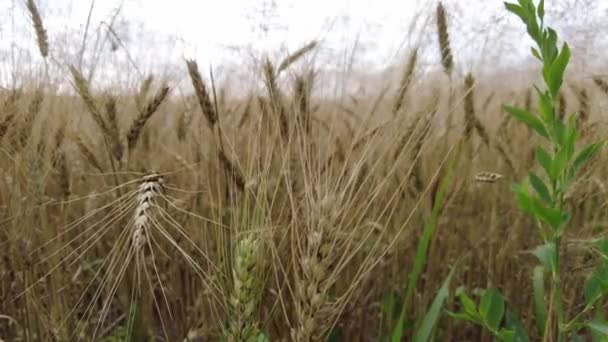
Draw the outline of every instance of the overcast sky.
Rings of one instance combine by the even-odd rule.
[[[282,56],[313,39],[321,39],[326,63],[345,64],[339,57],[356,46],[360,51],[357,56],[361,65],[384,67],[402,59],[407,47],[422,44],[429,56],[437,55],[433,19],[436,0],[224,0],[217,1],[175,0],[37,0],[51,40],[51,52],[62,57],[64,62],[73,62],[80,46],[89,10],[93,6],[86,57],[93,59],[96,33],[101,32],[103,37],[107,37],[107,25],[111,25],[124,45],[118,52],[126,52],[143,69],[151,69],[180,63],[183,57],[194,57],[203,65],[237,63],[248,53],[261,54],[267,53]],[[458,63],[466,70],[486,63],[528,54],[529,43],[520,24],[511,16],[507,16],[500,0],[444,0],[450,16],[449,21],[453,48],[460,58]],[[575,46],[581,40],[583,45],[597,44],[599,37],[606,36],[588,28],[582,34],[578,28],[585,25],[605,22],[608,1],[578,0],[547,1],[549,19]],[[6,74],[6,62],[10,57],[11,46],[19,47],[22,56],[32,51],[35,41],[23,0],[0,0],[0,53]],[[107,63],[129,63],[125,58],[103,59]],[[557,7],[560,11],[559,16],[551,14]],[[587,2],[585,9],[575,4]],[[580,50],[590,48],[581,45]]]

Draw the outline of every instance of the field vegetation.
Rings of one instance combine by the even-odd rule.
[[[577,55],[552,28],[543,1],[522,0],[506,7],[520,19],[522,44],[514,45],[526,53],[533,47],[537,58],[530,82],[509,82],[509,71],[494,70],[495,79],[477,77],[475,68],[464,71],[451,47],[451,15],[441,3],[433,4],[434,46],[414,46],[405,53],[403,64],[372,93],[334,98],[318,91],[325,72],[315,62],[315,52],[323,42],[314,41],[281,58],[258,56],[253,63],[255,85],[245,94],[230,94],[231,84],[219,82],[210,69],[189,58],[180,65],[182,78],[178,84],[150,72],[133,88],[95,81],[100,71],[61,61],[59,48],[50,45],[45,23],[34,0],[26,0],[40,59],[0,90],[0,339],[7,341],[479,341],[606,341],[608,277],[607,201],[604,104],[608,96],[608,80],[599,73],[580,75],[568,71],[569,60]],[[438,49],[441,62],[433,72],[419,64],[424,49]]]

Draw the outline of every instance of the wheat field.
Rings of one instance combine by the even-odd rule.
[[[410,341],[446,279],[450,279],[444,311],[458,312],[457,289],[465,289],[475,297],[485,288],[498,288],[530,332],[537,325],[532,277],[536,259],[532,249],[539,243],[534,220],[520,210],[510,186],[534,167],[536,135],[505,112],[504,105],[516,105],[530,111],[537,109],[537,95],[531,83],[495,81],[459,64],[459,57],[451,48],[450,14],[439,2],[430,21],[441,63],[431,71],[419,61],[425,45],[408,49],[401,64],[373,93],[334,98],[318,92],[319,84],[328,77],[312,62],[321,42],[311,42],[280,58],[262,57],[253,64],[255,86],[242,96],[230,95],[230,84],[221,83],[194,59],[182,60],[180,84],[150,72],[131,87],[97,84],[91,70],[60,62],[35,1],[25,0],[38,49],[41,72],[25,74],[13,85],[0,87],[0,341],[389,341],[402,311],[406,318],[402,340]],[[593,244],[604,236],[607,219],[606,154],[601,151],[581,172],[564,197],[572,216],[562,244],[561,280],[566,314],[573,317],[584,305],[583,286],[599,259]],[[580,75],[567,72],[556,110],[561,119],[576,116],[582,142],[604,139],[608,79],[596,72]],[[492,341],[493,334],[442,313],[433,328],[432,341]],[[49,70],[61,70],[67,85],[49,75]],[[531,332],[531,340],[541,340],[539,333]],[[596,307],[606,311],[605,301]]]

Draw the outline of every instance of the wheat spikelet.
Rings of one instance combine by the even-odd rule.
[[[604,94],[608,95],[608,83],[603,80],[599,77],[598,78],[597,76],[593,78],[593,80],[596,85]]]
[[[34,93],[33,97],[28,107],[27,112],[24,117],[19,127],[18,131],[15,136],[14,145],[18,148],[23,148],[27,143],[28,139],[30,139],[32,128],[37,117],[40,112],[44,98],[44,93],[42,88],[38,88]]]
[[[189,75],[194,89],[199,101],[199,104],[203,113],[206,118],[210,128],[214,127],[218,119],[217,114],[211,102],[209,94],[199,71],[196,61],[192,60],[187,60],[186,62]]]
[[[75,137],[74,140],[78,149],[88,162],[88,163],[100,172],[104,172],[104,170],[94,153],[84,142],[81,137]]]
[[[465,96],[464,100],[465,120],[465,126],[464,131],[465,139],[467,140],[471,139],[473,131],[475,127],[477,119],[475,115],[474,94],[473,90],[475,85],[475,81],[473,75],[469,72],[465,78]]]
[[[157,173],[153,173],[143,177],[141,184],[139,186],[136,201],[137,204],[134,215],[134,222],[132,230],[132,244],[136,251],[140,251],[145,244],[147,239],[147,232],[150,222],[151,209],[153,206],[154,197],[161,194],[163,186],[163,176]]]
[[[177,137],[179,141],[184,141],[186,138],[187,131],[189,126],[192,121],[193,116],[191,114],[188,110],[184,110],[179,117],[177,124],[176,133]]]
[[[136,146],[139,136],[140,136],[144,126],[149,119],[154,114],[165,99],[169,95],[170,88],[166,86],[163,86],[150,102],[146,105],[144,109],[140,114],[135,120],[131,126],[127,135],[127,141],[128,149],[131,150]]]
[[[308,53],[314,49],[315,49],[318,44],[317,41],[312,41],[294,52],[281,61],[277,70],[276,75],[278,75],[287,68]]]
[[[331,317],[334,313],[330,303],[328,293],[335,275],[332,273],[336,256],[333,251],[336,243],[332,234],[337,228],[334,223],[336,222],[338,213],[336,205],[336,198],[331,195],[325,195],[313,204],[313,209],[311,213],[313,222],[303,238],[303,249],[298,261],[298,271],[295,278],[295,326],[291,331],[291,339],[298,342],[322,340],[329,327]]]
[[[16,117],[18,109],[17,106],[17,102],[21,96],[21,92],[16,90],[11,92],[11,93],[7,100],[5,101],[0,109],[0,114],[4,115],[4,119],[0,123],[0,141],[6,135],[9,129],[12,125]]]
[[[265,83],[272,110],[279,121],[279,125],[281,136],[285,139],[287,139],[289,134],[289,124],[287,118],[285,109],[282,102],[282,97],[277,84],[276,79],[276,74],[272,62],[267,58],[263,66],[263,71]]]
[[[294,81],[294,102],[296,103],[297,113],[296,120],[298,124],[303,130],[306,134],[310,134],[311,130],[310,105],[310,92],[311,86],[304,76],[297,76]]]
[[[248,98],[244,108],[241,115],[237,126],[239,129],[242,128],[250,117],[253,104],[253,96],[249,95]]]
[[[406,94],[412,81],[415,68],[417,64],[418,54],[418,48],[415,48],[411,53],[409,57],[408,61],[405,67],[403,75],[400,81],[400,85],[393,104],[392,111],[393,115],[397,114],[401,108],[404,102]]]
[[[577,121],[578,121],[578,125],[581,126],[588,121],[589,115],[589,102],[590,104],[589,97],[587,91],[584,87],[581,87],[579,91],[577,93],[577,97],[579,104],[578,116]]]
[[[91,114],[94,120],[98,126],[101,130],[104,136],[109,136],[109,129],[98,108],[96,104],[94,99],[91,94],[88,83],[80,72],[74,66],[70,65],[69,69],[72,75],[74,85],[79,95],[85,104],[88,110]]]
[[[70,173],[69,164],[67,160],[65,152],[62,150],[55,152],[55,163],[58,174],[58,183],[61,190],[63,199],[68,200],[71,194],[71,188]]]
[[[452,53],[450,43],[447,20],[446,12],[444,7],[440,1],[437,6],[436,13],[436,19],[439,45],[442,65],[446,74],[451,75],[454,65]]]
[[[503,175],[497,173],[489,172],[480,172],[475,175],[475,180],[478,182],[489,183],[493,183],[503,178]]]
[[[136,107],[140,112],[143,111],[145,103],[151,88],[152,84],[154,80],[154,76],[155,75],[151,74],[147,77],[146,77],[140,86],[139,91],[135,97],[135,101]]]
[[[260,288],[257,277],[257,262],[259,247],[259,240],[255,239],[250,235],[238,241],[236,248],[232,276],[233,274],[233,285],[232,292],[229,299],[230,311],[229,323],[227,341],[255,341],[259,334],[259,330],[254,315],[259,298],[259,292]]]
[[[524,109],[529,112],[532,110],[532,91],[531,89],[527,89],[525,96],[524,103]]]
[[[219,151],[218,156],[225,173],[228,177],[228,179],[232,181],[237,187],[238,191],[243,191],[245,188],[245,183],[246,185],[245,179],[241,173],[239,168],[232,162],[224,152]]]
[[[34,0],[27,0],[26,5],[27,9],[30,14],[37,39],[37,43],[41,56],[44,58],[48,57],[49,48],[48,39],[47,33],[44,27],[41,16],[35,3]]]

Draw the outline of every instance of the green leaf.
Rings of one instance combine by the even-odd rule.
[[[513,330],[505,329],[504,328],[500,330],[497,336],[500,341],[503,342],[514,342],[515,340],[515,333]]]
[[[604,311],[602,307],[598,307],[595,314],[593,321],[594,322],[601,325],[605,325],[607,324]],[[592,335],[592,341],[595,342],[606,342],[608,337],[607,335],[597,331],[593,330],[591,331]]]
[[[543,92],[536,88],[537,92],[539,96],[539,109],[538,107],[540,117],[545,125],[551,126],[555,120],[555,110],[553,101],[550,96],[547,92]]]
[[[468,296],[462,287],[457,290],[456,294],[464,308],[464,313],[468,314],[469,316],[473,317],[478,320],[480,319],[479,314],[477,310],[477,306],[473,300]]]
[[[604,238],[597,242],[596,245],[600,252],[601,252],[604,259],[608,259],[608,238]]]
[[[588,327],[595,332],[603,334],[604,336],[608,336],[608,324],[591,321],[593,322],[587,322],[586,325]]]
[[[571,336],[570,341],[571,342],[585,342],[585,339],[579,335],[577,334],[575,334]]]
[[[551,166],[553,162],[552,158],[550,156],[543,148],[539,146],[536,150],[536,158],[539,163],[545,171],[548,177],[553,181],[555,180],[551,177]]]
[[[457,320],[468,321],[478,324],[482,323],[475,317],[473,317],[465,312],[456,312],[446,311],[447,314],[451,317]]]
[[[458,143],[454,148],[452,156],[447,164],[445,174],[440,182],[435,201],[429,217],[426,222],[420,239],[417,247],[412,270],[408,277],[407,285],[400,315],[397,323],[393,330],[392,337],[392,341],[399,341],[401,336],[403,336],[403,332],[406,321],[407,315],[406,311],[410,304],[416,289],[417,282],[423,270],[426,263],[427,252],[431,241],[435,233],[445,198],[454,178],[454,173],[462,152],[462,143]]]
[[[567,43],[564,43],[561,51],[557,57],[552,62],[550,69],[550,83],[548,83],[549,88],[554,98],[556,97],[562,84],[564,72],[570,59],[570,50]],[[555,33],[555,41],[558,39]]]
[[[527,22],[527,14],[524,8],[518,5],[513,3],[509,3],[505,2],[504,4],[507,10],[515,14],[525,23]]]
[[[540,260],[542,265],[548,269],[552,270],[552,272],[556,273],[556,246],[554,242],[550,242],[539,246],[534,250],[533,254]]]
[[[537,11],[538,12],[538,16],[541,20],[541,22],[544,18],[545,11],[544,8],[544,0],[541,0],[539,3]]]
[[[554,232],[558,233],[563,224],[567,222],[570,217],[568,213],[563,212],[556,208],[544,206],[537,198],[533,198],[533,205],[536,216],[539,219],[552,227]]]
[[[532,55],[540,61],[542,62],[542,57],[540,53],[536,48],[532,47],[531,49]]]
[[[529,177],[531,185],[542,200],[547,204],[551,204],[552,200],[551,195],[547,187],[543,181],[535,174],[534,173],[530,173]]]
[[[545,268],[542,266],[535,266],[533,273],[533,289],[535,309],[536,322],[538,331],[541,336],[544,334],[545,325],[547,316],[545,302],[545,291],[544,272]]]
[[[569,177],[573,179],[576,173],[582,165],[590,159],[594,157],[600,150],[604,143],[605,142],[599,142],[601,143],[596,143],[588,145],[581,151],[578,154],[575,158],[571,168],[570,167],[570,172]]]
[[[587,281],[585,285],[584,291],[585,303],[588,305],[592,305],[596,301],[608,294],[608,264],[605,263],[594,270],[591,276]]]
[[[507,311],[506,316],[506,328],[510,330],[514,331],[515,334],[513,342],[530,342],[530,339],[520,318],[514,313],[510,311]]]
[[[485,291],[480,301],[479,308],[479,312],[484,322],[490,327],[494,330],[497,331],[503,318],[505,305],[504,300],[502,296],[498,290],[492,288]]]
[[[568,151],[567,147],[565,146],[560,148],[557,153],[551,167],[551,179],[558,179],[564,174],[568,167],[569,162]]]
[[[518,204],[521,210],[529,215],[536,216],[536,211],[534,201],[529,192],[529,191],[525,185],[517,184],[512,185],[512,190],[516,193]]]
[[[256,342],[267,342],[271,341],[269,339],[264,333],[260,332],[257,337]]]
[[[424,342],[429,341],[433,330],[440,315],[443,306],[445,301],[449,294],[449,285],[451,281],[455,268],[452,268],[448,276],[439,290],[428,311],[423,319],[421,324],[415,333],[413,341],[418,342]]]
[[[509,106],[505,106],[504,109],[513,116],[513,117],[522,122],[542,136],[548,139],[548,134],[544,124],[539,118],[528,112],[524,110],[514,107]]]

